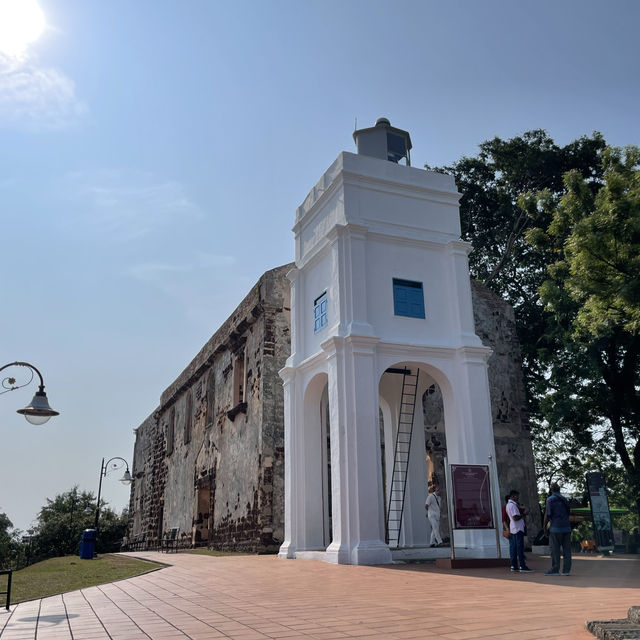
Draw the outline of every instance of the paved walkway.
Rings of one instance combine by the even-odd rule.
[[[533,574],[512,574],[503,567],[479,570],[439,570],[432,564],[398,565],[379,567],[338,566],[310,560],[285,561],[272,556],[207,557],[183,553],[170,555],[148,552],[133,555],[172,564],[167,568],[138,577],[13,606],[10,612],[0,612],[0,639],[5,640],[143,640],[205,640],[223,638],[250,640],[282,638],[331,640],[341,638],[388,640],[409,638],[459,640],[497,638],[501,640],[554,639],[594,639],[583,627],[585,620],[625,617],[628,606],[640,604],[640,559],[581,557],[574,559],[574,576],[545,578],[542,574],[549,564],[548,558],[530,557]]]

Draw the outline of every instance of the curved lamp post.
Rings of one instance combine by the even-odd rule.
[[[48,401],[44,388],[45,388],[42,375],[36,367],[26,362],[21,362],[17,361],[0,367],[0,371],[15,366],[25,367],[29,369],[31,373],[30,379],[22,384],[16,384],[16,379],[13,377],[5,377],[1,382],[4,391],[0,391],[0,394],[15,390],[23,387],[29,384],[33,379],[34,372],[38,375],[40,382],[39,389],[35,394],[30,404],[26,407],[17,411],[17,413],[24,415],[27,421],[35,425],[41,425],[48,421],[50,417],[59,415],[59,413],[50,407]]]
[[[102,479],[109,473],[125,466],[126,470],[123,476],[119,481],[126,485],[131,484],[132,480],[127,461],[122,458],[117,456],[109,459],[106,463],[104,457],[102,460],[99,481],[99,486],[96,506],[94,527],[97,536],[99,520],[101,491]],[[110,469],[109,466],[113,461],[113,466]],[[114,461],[121,461],[119,463]]]

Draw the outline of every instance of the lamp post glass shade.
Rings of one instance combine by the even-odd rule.
[[[30,370],[31,376],[26,382],[20,383],[16,383],[16,378],[12,376],[0,380],[0,386],[5,390],[0,392],[3,393],[21,388],[29,384],[33,379],[35,372],[39,379],[39,387],[30,404],[26,407],[17,411],[17,413],[24,415],[28,422],[35,425],[41,425],[45,423],[53,416],[58,416],[60,413],[52,409],[49,405],[45,390],[44,381],[41,373],[35,366],[27,362],[17,361],[0,366],[0,372],[11,367],[24,367]]]
[[[17,413],[24,415],[28,422],[34,425],[41,425],[47,422],[50,418],[50,417],[59,415],[60,413],[50,408],[46,394],[42,388],[37,392],[35,394],[30,404],[26,407],[17,411]]]
[[[122,484],[127,485],[131,484],[132,480],[131,475],[128,468],[127,469],[120,481]]]

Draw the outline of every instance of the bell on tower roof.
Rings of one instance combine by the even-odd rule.
[[[391,126],[390,121],[386,118],[382,117],[377,119],[375,126],[354,131],[353,136],[357,149],[357,153],[397,163],[404,158],[407,166],[410,166],[410,156],[409,152],[412,147],[409,132]]]

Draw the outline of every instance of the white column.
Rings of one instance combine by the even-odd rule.
[[[300,270],[294,267],[286,274],[290,282],[290,308],[291,344],[290,355],[286,364],[293,367],[303,352],[303,346],[302,342],[304,337],[303,327],[300,323],[304,321],[303,314],[303,297],[301,289],[301,274]]]
[[[463,347],[458,350],[458,354],[454,367],[454,379],[453,383],[455,408],[457,415],[457,428],[451,430],[446,423],[448,460],[452,464],[473,464],[488,465],[490,455],[495,457],[495,451],[487,367],[487,360],[491,353],[488,347]],[[456,547],[465,547],[477,556],[488,555],[496,555],[495,530],[455,531]]]
[[[296,458],[293,454],[296,443],[296,436],[293,417],[295,412],[295,370],[291,367],[286,367],[278,372],[283,381],[284,397],[284,493],[285,539],[279,550],[279,558],[295,558],[297,534],[299,530],[298,521],[300,517],[299,511],[296,507],[298,501],[297,490],[298,484],[296,480],[297,473],[296,464]]]
[[[346,404],[343,388],[345,376],[344,370],[345,366],[344,339],[339,337],[332,337],[321,345],[327,356],[331,462],[332,524],[332,541],[326,551],[325,557],[327,561],[342,564],[349,564],[349,494],[348,489],[350,473],[348,465],[345,422]]]
[[[367,290],[363,285],[366,281],[366,255],[367,227],[353,224],[335,226],[329,235],[337,259],[334,262],[337,268],[340,297],[341,336],[351,334],[369,336],[373,335],[373,329],[367,318]]]
[[[329,396],[331,423],[332,480],[336,469],[339,481],[333,483],[333,509],[334,541],[327,550],[328,556],[332,561],[356,564],[377,564],[391,562],[391,554],[384,540],[384,515],[379,438],[378,407],[378,382],[375,370],[375,352],[376,338],[350,336],[345,339],[333,338],[322,345],[329,357]],[[333,447],[337,437],[337,446]]]
[[[472,247],[469,243],[461,241],[451,241],[445,246],[449,256],[448,265],[448,275],[451,294],[449,298],[452,305],[452,312],[451,316],[456,324],[455,331],[460,337],[460,344],[478,346],[482,343],[475,333],[475,329],[468,262],[468,255]]]

